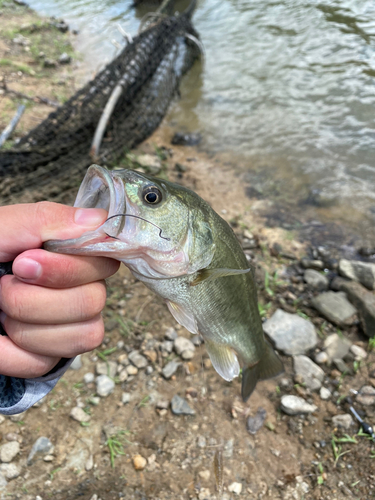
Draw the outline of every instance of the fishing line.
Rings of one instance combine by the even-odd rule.
[[[105,223],[109,221],[110,219],[121,216],[124,217],[131,217],[142,220],[152,225],[158,229],[159,229],[159,237],[160,237],[165,240],[170,241],[170,238],[169,238],[162,236],[162,232],[163,230],[158,226],[150,221],[147,220],[139,216],[134,215],[130,214],[116,214],[106,219]],[[112,236],[106,233],[105,233],[108,237],[119,240],[119,238]]]

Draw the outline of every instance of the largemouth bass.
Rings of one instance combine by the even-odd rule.
[[[77,195],[75,206],[85,208],[105,208],[108,212],[108,220],[95,231],[91,231],[76,239],[48,241],[44,246],[47,250],[61,253],[106,256],[122,261],[138,279],[163,298],[176,321],[193,334],[199,333],[203,336],[208,354],[215,369],[225,380],[230,381],[240,375],[240,361],[242,365],[242,396],[245,401],[249,398],[258,381],[273,377],[283,372],[283,364],[265,338],[258,309],[257,294],[254,278],[241,247],[229,225],[202,199],[192,191],[179,185],[130,170],[109,170],[93,164],[88,170]]]

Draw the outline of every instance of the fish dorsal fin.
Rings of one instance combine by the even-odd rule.
[[[167,300],[166,302],[169,310],[178,323],[185,327],[188,331],[194,334],[198,334],[198,329],[196,321],[193,313],[185,307],[178,304],[174,302]]]
[[[240,366],[236,355],[232,349],[228,346],[218,344],[209,340],[205,339],[205,345],[211,361],[215,369],[220,376],[227,381],[231,381],[240,374]]]
[[[245,274],[252,270],[250,269],[252,268],[244,269],[216,268],[212,269],[203,269],[199,271],[197,276],[190,284],[191,286],[195,286],[203,282],[211,281],[219,278],[228,276],[235,275]]]

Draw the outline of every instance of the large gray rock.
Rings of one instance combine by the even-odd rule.
[[[295,373],[303,378],[305,384],[311,391],[319,390],[322,384],[324,377],[324,371],[309,358],[303,355],[293,357],[294,369]]]
[[[5,476],[6,480],[11,480],[17,478],[21,473],[21,469],[16,464],[10,463],[5,463],[0,465],[0,473]]]
[[[331,322],[339,326],[352,325],[356,318],[356,313],[357,311],[347,299],[345,294],[341,292],[328,291],[317,296],[312,301],[312,306],[316,309],[326,318]]]
[[[309,404],[302,398],[297,396],[291,395],[284,395],[281,399],[281,408],[286,414],[290,415],[294,415],[306,413],[312,413],[317,410],[317,406]]]
[[[279,309],[278,309],[269,320],[266,321],[263,326],[265,332],[272,340],[278,350],[292,356],[303,354],[317,345],[318,340],[315,328],[312,322],[308,321],[296,314],[291,314]]]
[[[27,460],[27,464],[30,465],[36,455],[40,455],[43,456],[48,454],[52,454],[54,449],[54,445],[52,443],[47,437],[41,436],[35,442],[30,452]]]
[[[106,397],[113,392],[113,391],[115,387],[115,382],[109,377],[105,375],[100,375],[96,380],[96,386],[97,394],[102,397]]]
[[[369,291],[357,282],[349,281],[336,277],[332,284],[332,288],[344,291],[353,305],[357,308],[359,317],[363,331],[369,337],[375,336],[375,293]]]
[[[9,463],[17,456],[20,451],[20,444],[16,441],[12,441],[2,445],[0,448],[0,461],[4,463]]]
[[[342,258],[339,262],[339,273],[343,276],[352,280],[360,283],[370,290],[375,290],[375,264],[358,261],[350,261]]]
[[[339,335],[335,333],[327,337],[324,342],[324,348],[326,353],[328,357],[328,361],[331,363],[334,359],[343,359],[349,352],[351,346],[351,342],[348,339],[340,337]]]
[[[341,414],[333,417],[332,418],[332,422],[335,427],[341,427],[346,430],[349,430],[350,428],[354,423],[352,416],[349,414]]]
[[[194,410],[190,407],[185,399],[177,395],[176,395],[172,398],[171,403],[171,410],[173,414],[178,415],[195,415],[195,410]]]
[[[165,365],[162,371],[162,375],[167,379],[171,378],[176,372],[181,363],[176,361],[177,360],[172,360]]]
[[[371,386],[367,385],[366,385],[361,388],[361,389],[357,395],[356,400],[365,406],[370,406],[375,404],[375,388]]]
[[[139,369],[144,368],[148,365],[148,362],[145,356],[144,356],[137,351],[136,350],[129,353],[128,358],[134,366],[135,366]]]
[[[307,284],[312,288],[321,291],[327,290],[328,288],[329,282],[326,276],[315,270],[311,269],[307,269],[304,273],[304,279]]]

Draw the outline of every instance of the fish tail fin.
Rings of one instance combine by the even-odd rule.
[[[241,393],[244,403],[248,400],[254,390],[258,380],[265,380],[274,377],[284,372],[284,367],[282,362],[271,346],[271,345],[266,342],[266,349],[264,355],[256,365],[249,367],[245,367],[242,372],[242,382]]]

